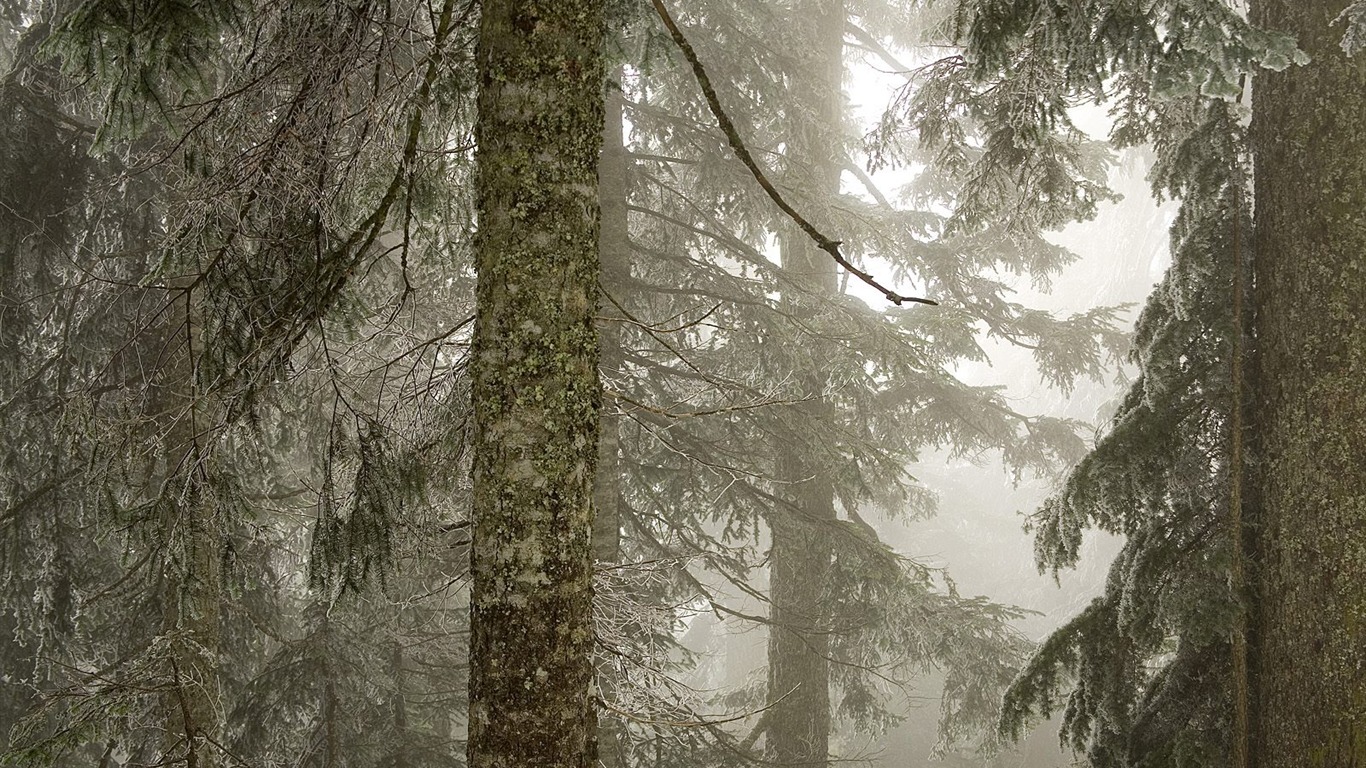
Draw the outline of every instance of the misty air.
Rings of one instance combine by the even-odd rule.
[[[0,766],[148,768],[1362,768],[1366,758],[1366,0],[304,0],[0,0]]]

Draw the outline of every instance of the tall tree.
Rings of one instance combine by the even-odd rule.
[[[1261,26],[1293,34],[1312,63],[1254,79],[1251,139],[1255,158],[1257,400],[1258,559],[1254,564],[1259,597],[1252,632],[1254,695],[1252,700],[1253,764],[1270,768],[1344,768],[1366,764],[1366,455],[1361,440],[1366,431],[1366,241],[1366,103],[1366,57],[1348,57],[1341,47],[1342,29],[1334,23],[1344,4],[1339,0],[1259,0],[1252,4],[1252,19]]]
[[[828,590],[834,551],[828,531],[838,523],[832,468],[805,444],[800,432],[775,430],[777,500],[767,517],[771,540],[769,559],[768,700],[773,703],[766,728],[766,747],[769,759],[784,766],[825,766],[830,758],[831,711],[831,633],[835,631],[829,616],[829,602],[837,597]],[[808,0],[793,7],[794,66],[789,74],[789,119],[786,123],[784,185],[826,205],[838,195],[846,153],[843,99],[845,6],[843,0]],[[799,323],[815,323],[821,303],[837,298],[839,287],[835,263],[792,223],[780,229],[781,265],[791,279],[782,290],[781,307]],[[822,358],[829,345],[813,338],[804,348],[811,358],[792,367],[797,370],[799,397],[804,401],[792,417],[817,423],[830,423],[826,398],[830,361]],[[829,229],[828,217],[820,216],[816,225]]]
[[[840,177],[858,154],[846,135],[840,86],[847,19],[860,11],[805,3],[761,5],[720,1],[688,6],[678,20],[694,43],[690,61],[706,64],[719,102],[736,108],[728,131],[714,130],[715,104],[700,100],[691,73],[670,72],[658,59],[630,86],[632,250],[638,258],[625,297],[627,369],[645,372],[624,381],[622,456],[628,468],[620,506],[629,547],[653,559],[690,557],[676,573],[683,596],[703,594],[718,612],[742,621],[756,618],[722,595],[731,590],[762,601],[784,592],[766,622],[781,650],[772,655],[782,684],[756,686],[742,702],[775,708],[739,743],[804,753],[823,763],[834,722],[876,730],[891,721],[879,689],[894,666],[899,677],[929,662],[954,669],[944,712],[961,725],[983,711],[981,689],[1000,682],[1014,648],[996,607],[935,594],[927,571],[897,560],[858,515],[859,508],[879,508],[893,515],[923,513],[927,496],[905,472],[905,460],[926,444],[951,443],[964,452],[1002,448],[1015,466],[1046,464],[1049,453],[1075,444],[1070,425],[1014,414],[991,388],[968,388],[944,370],[949,360],[981,354],[972,337],[975,322],[1017,339],[1059,339],[1038,346],[1040,364],[1061,382],[1091,369],[1107,317],[1103,312],[1061,321],[1002,300],[1000,282],[977,279],[977,271],[1003,267],[1045,274],[1067,260],[1067,254],[1042,240],[1028,221],[958,238],[937,212],[898,210],[872,189],[877,205],[839,190]],[[829,255],[811,246],[732,154],[737,142],[752,146],[781,192],[812,221],[845,240],[846,256],[881,256],[953,301],[941,310],[877,312],[844,292]],[[762,519],[774,528],[769,590],[752,578]],[[1085,187],[1065,205],[1047,204],[1054,222],[1088,210]],[[995,200],[1003,210],[1031,194],[995,179]],[[946,193],[958,178],[945,172],[929,184],[928,199]],[[1068,145],[1067,159],[1095,170],[1094,153]],[[869,22],[894,27],[901,17],[878,7],[868,11]],[[781,264],[763,253],[774,233],[781,239]],[[1040,200],[1062,199],[1057,188],[1040,186]],[[974,727],[951,729],[953,739],[971,738]]]
[[[1343,127],[1361,119],[1360,65],[1342,57],[1329,3],[1255,3],[1251,25],[1234,3],[1179,2],[1142,9],[1127,3],[1098,3],[1089,9],[967,2],[959,19],[976,67],[998,72],[1051,73],[1050,93],[1094,99],[1116,97],[1116,140],[1155,142],[1154,188],[1183,201],[1172,234],[1173,264],[1139,320],[1135,353],[1141,373],[1103,439],[1041,511],[1037,546],[1041,568],[1075,564],[1082,529],[1095,526],[1127,536],[1102,596],[1045,642],[1008,694],[1003,727],[1016,733],[1032,712],[1050,712],[1064,699],[1063,737],[1097,766],[1349,765],[1361,762],[1361,579],[1361,465],[1342,435],[1360,427],[1362,391],[1346,372],[1361,355],[1360,295],[1352,289],[1362,229],[1345,210],[1359,206],[1363,189],[1361,132]],[[1261,358],[1257,399],[1248,397],[1249,340]],[[1255,73],[1252,134],[1244,128],[1246,75]],[[1249,303],[1249,252],[1256,260],[1256,321]],[[1285,31],[1297,36],[1314,59],[1307,67],[1276,73],[1306,59]],[[1256,170],[1255,213],[1248,184],[1250,163]]]
[[[459,67],[473,3],[373,3],[364,1],[319,7],[204,4],[190,10],[155,4],[132,13],[108,3],[50,3],[35,12],[1,98],[9,136],[1,162],[7,193],[38,192],[6,230],[22,248],[4,250],[3,337],[20,342],[6,358],[6,424],[44,437],[16,440],[2,464],[4,496],[26,502],[3,517],[6,570],[29,574],[5,595],[24,685],[42,693],[13,734],[19,760],[91,764],[90,748],[140,761],[211,763],[224,743],[293,762],[332,761],[351,743],[344,737],[316,750],[311,726],[341,724],[336,707],[319,714],[252,678],[288,668],[287,682],[313,683],[307,663],[339,647],[315,613],[296,622],[273,611],[301,602],[298,510],[281,509],[318,487],[317,571],[352,585],[385,566],[393,530],[424,522],[409,515],[425,484],[415,456],[437,464],[453,422],[428,430],[446,406],[463,411],[460,378],[435,389],[403,361],[442,370],[457,360],[465,303],[446,301],[435,324],[416,299],[439,269],[433,297],[466,284],[447,257],[422,261],[462,229],[432,224],[432,208],[460,209],[458,195],[437,194],[429,181],[461,179],[459,112],[471,68]],[[443,684],[418,681],[385,643],[384,659],[344,683],[449,692],[462,677],[442,669]],[[399,745],[450,758],[449,714],[445,734]],[[394,706],[393,720],[425,729],[432,708]],[[51,595],[59,611],[19,611],[24,591]],[[458,653],[462,640],[454,636],[423,648]],[[290,642],[320,623],[322,643]],[[254,722],[277,701],[288,716]],[[60,184],[72,191],[69,201],[49,211]],[[37,535],[50,538],[55,550],[25,545]],[[393,745],[351,752],[358,762]],[[46,616],[66,632],[59,647]],[[51,55],[59,54],[69,77],[61,79]],[[343,686],[324,668],[328,693]],[[300,723],[298,739],[280,735]],[[408,639],[413,627],[389,630]]]
[[[592,499],[600,404],[597,337],[599,203],[596,177],[604,123],[604,8],[601,0],[503,0],[483,5],[479,38],[479,108],[476,126],[478,211],[476,323],[472,354],[474,433],[469,762],[472,768],[575,766],[589,768],[595,763],[595,716],[592,695]]]

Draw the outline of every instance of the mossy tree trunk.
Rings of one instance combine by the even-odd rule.
[[[834,492],[827,466],[813,455],[809,439],[780,436],[776,473],[786,503],[771,514],[770,589],[771,606],[768,651],[768,699],[775,703],[766,718],[767,758],[782,766],[823,766],[829,761],[829,734],[831,730],[828,586],[833,554],[829,537],[835,518]],[[786,183],[814,202],[813,220],[820,226],[819,208],[839,193],[843,128],[842,98],[844,9],[842,0],[803,0],[791,17],[795,34],[804,42],[805,66],[794,72],[789,91],[791,132],[787,139]],[[783,294],[783,303],[794,316],[811,315],[815,304],[839,290],[834,262],[793,226],[781,238],[782,267],[793,283]],[[828,419],[822,398],[826,383],[819,359],[804,366],[802,420],[817,423]],[[819,345],[803,345],[803,350],[792,350],[794,358],[819,349]]]
[[[596,720],[592,698],[592,508],[600,397],[597,366],[598,228],[597,169],[603,129],[603,10],[601,0],[491,0],[483,4],[479,38],[478,164],[477,315],[472,361],[474,424],[470,714],[468,758],[470,768],[590,768],[594,765]]]
[[[1256,161],[1257,342],[1259,353],[1259,461],[1255,475],[1260,487],[1259,602],[1253,642],[1255,764],[1270,768],[1343,768],[1366,765],[1366,147],[1366,57],[1347,58],[1339,46],[1343,30],[1332,22],[1345,4],[1339,0],[1259,0],[1252,9],[1254,23],[1293,34],[1313,63],[1259,76],[1255,80],[1252,138]]]

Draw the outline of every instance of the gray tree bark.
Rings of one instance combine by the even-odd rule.
[[[156,499],[158,532],[162,539],[162,628],[168,640],[171,688],[164,698],[167,760],[183,761],[187,768],[210,768],[219,764],[224,713],[219,668],[221,630],[223,523],[216,512],[208,479],[212,434],[221,416],[213,405],[215,398],[202,392],[197,378],[204,341],[202,306],[189,277],[173,281],[166,293],[169,321],[159,342],[169,351],[163,367],[148,386],[149,440],[161,440],[163,449],[148,470],[148,494]]]
[[[768,758],[781,766],[822,766],[828,764],[831,723],[829,613],[826,594],[833,554],[828,538],[836,517],[833,486],[827,470],[798,439],[782,439],[778,451],[777,477],[783,484],[785,505],[774,510],[769,519],[772,542],[770,554],[770,616],[768,662],[768,699],[776,703],[767,714],[765,743]],[[792,14],[792,26],[806,45],[806,68],[794,73],[789,92],[791,133],[787,138],[788,165],[784,182],[816,200],[830,200],[839,194],[844,116],[842,108],[844,4],[842,0],[804,0]],[[806,234],[792,227],[780,239],[783,268],[796,284],[784,291],[783,302],[793,315],[810,314],[812,303],[839,290],[835,265],[828,255],[814,246]],[[807,420],[825,420],[828,407],[821,400],[826,384],[822,366],[813,363],[802,385],[808,401],[803,407]],[[821,216],[812,215],[819,227]]]
[[[624,302],[631,266],[627,203],[628,160],[624,134],[624,97],[618,84],[622,74],[620,69],[606,89],[604,140],[599,166],[599,195],[601,210],[601,228],[599,242],[601,289],[618,302]],[[621,561],[621,526],[620,501],[622,468],[620,458],[620,440],[621,418],[618,410],[611,402],[604,402],[601,418],[594,496],[595,514],[593,533],[594,556],[601,567],[616,564]],[[622,339],[620,313],[605,295],[599,303],[600,314],[605,320],[599,323],[600,370],[608,378],[618,374],[623,364]],[[617,768],[627,763],[627,736],[624,724],[619,717],[605,711],[600,714],[598,734],[598,755],[601,768]],[[615,681],[601,678],[598,684],[602,697],[611,700]]]
[[[1366,766],[1366,214],[1366,56],[1348,59],[1338,45],[1343,29],[1332,23],[1345,4],[1339,0],[1259,0],[1252,9],[1254,23],[1293,34],[1313,63],[1256,77],[1252,131],[1256,180],[1257,306],[1259,457],[1255,480],[1260,491],[1259,601],[1252,647],[1254,764],[1271,768],[1341,768]]]
[[[598,231],[597,167],[603,127],[603,45],[605,30],[601,0],[490,0],[483,5],[479,37],[478,166],[477,309],[472,361],[474,424],[470,714],[468,758],[470,768],[590,768],[594,765],[596,720],[592,695],[592,505],[600,404],[597,331]]]

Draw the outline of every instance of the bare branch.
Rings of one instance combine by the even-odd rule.
[[[733,122],[722,106],[718,96],[696,52],[668,12],[661,0],[651,0],[654,8],[689,63],[709,105],[732,149],[777,207],[785,214],[822,250],[828,253],[841,267],[881,293],[894,304],[899,305],[905,302],[938,305],[934,300],[900,294],[885,286],[870,274],[853,265],[840,251],[841,242],[829,238],[803,217],[785,200],[746,147]]]

